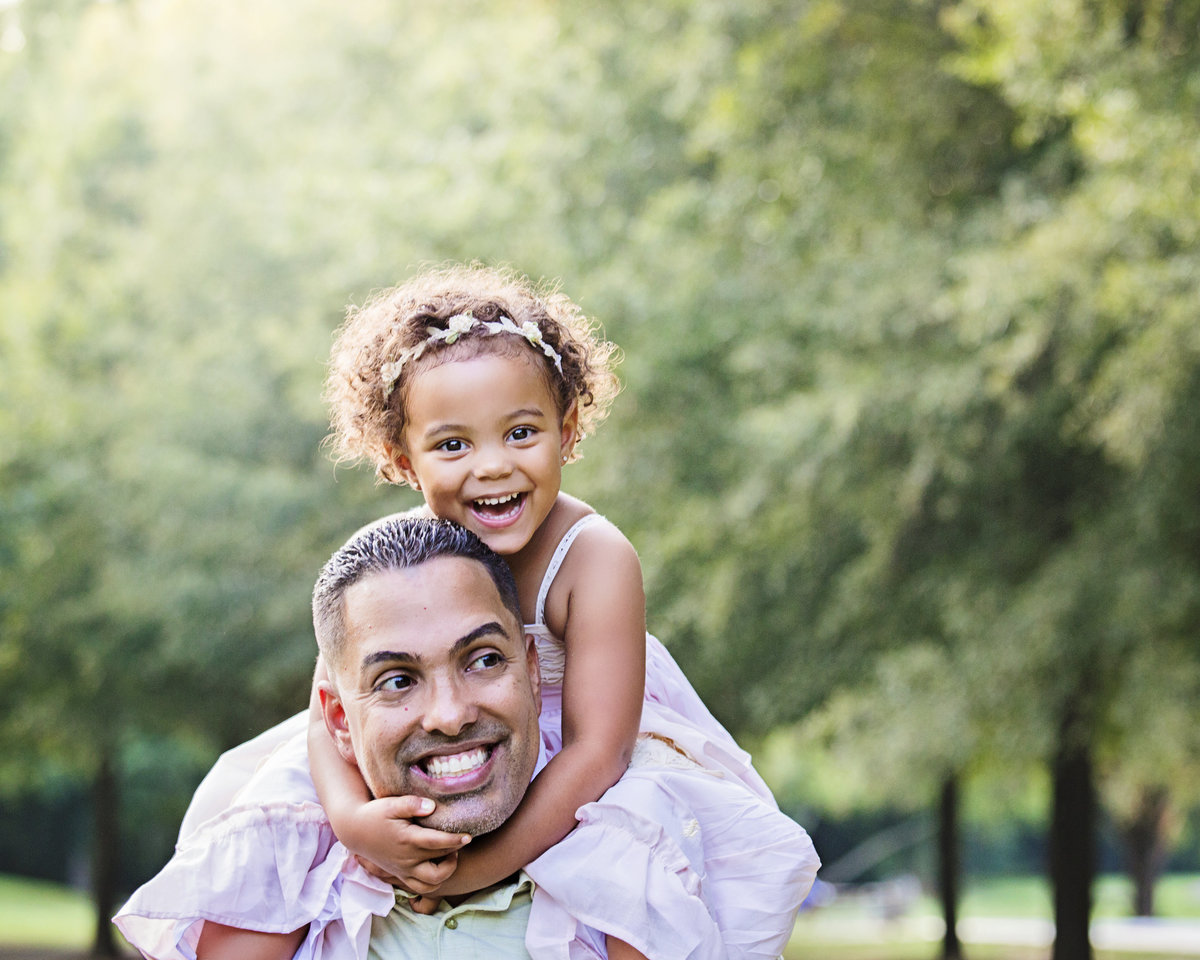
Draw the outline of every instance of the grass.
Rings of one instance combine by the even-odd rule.
[[[907,941],[856,944],[837,941],[826,942],[793,938],[784,955],[784,960],[938,960],[940,948],[939,943]],[[1048,960],[1050,953],[1049,948],[970,944],[964,946],[963,952],[968,960]],[[1148,954],[1094,950],[1095,960],[1173,960],[1161,953]]]
[[[927,896],[920,896],[903,918],[891,924],[881,924],[868,902],[843,898],[824,908],[801,915],[785,960],[931,960],[938,955],[937,935],[930,930],[938,917],[937,903]],[[82,951],[90,945],[94,922],[92,908],[85,894],[53,883],[0,875],[0,946],[16,945]],[[1049,919],[1051,913],[1049,889],[1043,880],[1033,877],[974,880],[966,891],[961,908],[961,916]],[[1156,905],[1162,917],[1200,919],[1200,875],[1164,877],[1157,888]],[[1105,877],[1096,885],[1096,919],[1129,916],[1129,885],[1123,878]],[[1048,960],[1047,948],[969,944],[966,951],[970,960]],[[1162,954],[1096,951],[1097,960],[1170,960]]]
[[[1155,915],[1165,918],[1200,918],[1200,874],[1168,875],[1157,884],[1155,894]],[[1097,883],[1095,916],[1100,917],[1129,916],[1133,889],[1127,879],[1119,877],[1104,877]]]
[[[66,887],[43,881],[0,875],[0,943],[80,950],[86,949],[91,943],[95,923],[93,909],[86,895]]]
[[[1039,877],[1018,876],[1014,877],[993,877],[968,883],[960,904],[960,915],[965,916],[992,917],[1014,917],[1048,919],[1052,917],[1052,896],[1048,881]],[[1200,874],[1166,876],[1157,884],[1155,896],[1155,914],[1161,918],[1200,919]],[[1131,916],[1132,886],[1127,878],[1112,875],[1100,877],[1094,889],[1093,920]],[[919,915],[940,916],[936,900],[926,895],[919,900],[915,910]]]
[[[800,915],[785,960],[932,960],[939,954],[941,930],[940,913],[936,901],[924,894],[911,898],[902,916],[887,922],[880,917],[880,902],[866,894],[842,897],[817,910]],[[960,906],[960,918],[1008,918],[1049,921],[1052,916],[1051,895],[1047,882],[1036,877],[974,879],[968,886]],[[1156,891],[1156,909],[1162,918],[1200,920],[1200,875],[1164,877]],[[1131,887],[1122,877],[1103,877],[1096,886],[1094,920],[1101,921],[1130,916]],[[969,960],[1048,960],[1049,947],[996,945],[970,942],[963,947]],[[1173,960],[1168,954],[1095,950],[1096,960]]]

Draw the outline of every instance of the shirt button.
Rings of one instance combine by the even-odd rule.
[[[458,924],[457,919],[453,917],[451,917],[446,920],[445,925],[447,928],[453,930],[457,928]]]

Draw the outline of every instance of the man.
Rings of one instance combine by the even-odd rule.
[[[325,723],[344,759],[356,765],[375,797],[425,797],[436,805],[420,819],[424,827],[444,831],[447,850],[461,846],[457,835],[478,836],[496,829],[512,814],[526,791],[538,761],[538,660],[532,639],[524,635],[516,591],[506,564],[468,533],[445,521],[411,521],[379,524],[359,536],[328,563],[314,591],[314,625],[331,678],[320,686]],[[371,957],[407,957],[448,927],[457,943],[475,939],[493,956],[525,956],[524,939],[533,885],[524,877],[453,904],[443,903],[432,916],[414,912],[402,897],[394,911],[372,923]]]
[[[539,762],[539,669],[533,640],[524,634],[516,590],[508,567],[472,534],[447,521],[392,516],[361,530],[326,563],[313,594],[314,628],[330,677],[321,687],[321,710],[341,754],[357,766],[375,797],[400,797],[426,830],[444,831],[444,851],[460,848],[463,837],[489,832],[507,820],[522,798]],[[295,717],[264,735],[274,751],[242,788],[232,807],[218,786],[200,788],[184,822],[176,854],[162,872],[137,892],[115,919],[127,939],[149,957],[253,960],[291,956],[379,959],[477,955],[528,958],[524,942],[534,891],[525,874],[466,898],[414,906],[410,896],[365,873],[333,838],[307,775],[304,725]],[[574,939],[584,953],[604,957],[604,935],[579,924]],[[246,898],[259,900],[271,922],[253,930],[231,926],[246,916]],[[251,742],[225,756],[234,768],[265,752]],[[259,790],[278,798],[283,782],[296,802],[283,809],[258,802]],[[287,887],[289,871],[277,865],[297,863],[295,886]]]

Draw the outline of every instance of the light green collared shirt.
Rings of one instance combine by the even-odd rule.
[[[521,960],[530,960],[525,941],[534,884],[522,871],[514,882],[497,886],[476,894],[453,908],[444,900],[432,915],[415,914],[408,906],[408,896],[398,891],[396,907],[385,916],[373,918],[368,956],[370,960]]]

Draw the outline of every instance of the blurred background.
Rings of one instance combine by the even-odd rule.
[[[1088,914],[1200,916],[1200,0],[521,0],[406,2],[391,0],[0,0],[0,941],[119,948],[106,917],[168,858],[190,792],[218,753],[304,706],[314,655],[307,598],[321,562],[360,523],[417,502],[361,468],[334,468],[323,452],[322,366],[344,309],[433,261],[478,259],[554,279],[624,348],[623,396],[564,484],[621,526],[642,554],[651,623],[715,712],[754,754],[784,808],[810,830],[826,865],[797,937],[823,912],[866,898],[886,920],[923,908],[937,924],[915,956],[958,955],[963,904],[1019,881],[1024,912],[1059,925],[1037,955],[1088,956]],[[822,942],[795,955],[849,956]]]

